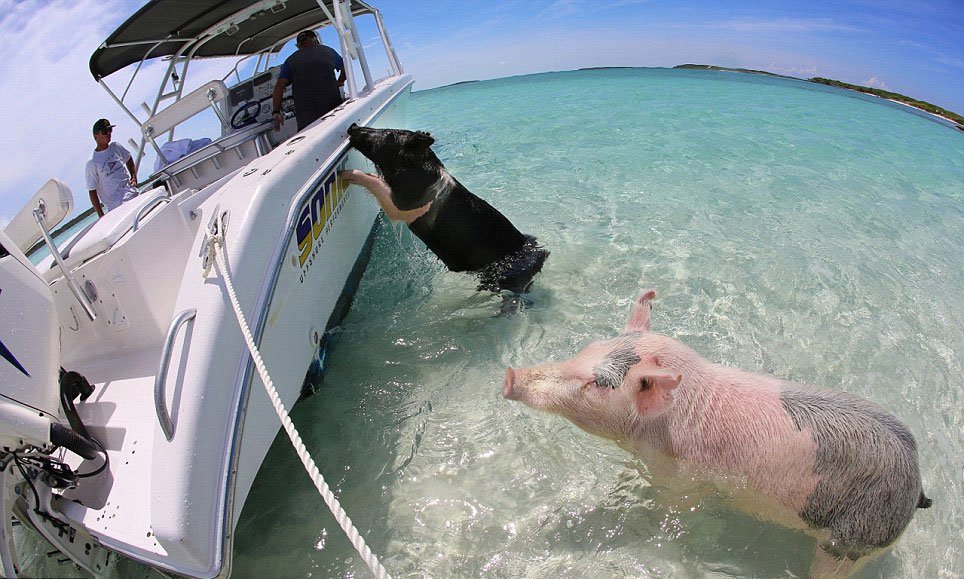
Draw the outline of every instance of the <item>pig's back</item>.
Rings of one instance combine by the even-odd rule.
[[[409,225],[410,229],[440,258],[451,271],[478,271],[520,249],[526,241],[523,234],[505,217],[489,204],[466,189],[455,180],[455,187],[444,198],[435,201],[430,211]]]
[[[810,431],[817,446],[814,469],[819,481],[799,516],[811,527],[830,529],[841,555],[859,556],[895,541],[912,517],[921,495],[916,443],[910,431],[892,415],[874,403],[843,392],[789,383],[781,386],[781,402],[798,431]]]

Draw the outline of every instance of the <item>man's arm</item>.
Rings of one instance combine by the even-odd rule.
[[[104,213],[96,190],[89,190],[89,195],[91,203],[93,207],[97,213],[99,217],[103,217]]]
[[[337,86],[342,87],[347,79],[344,60],[339,53],[332,48],[328,47],[334,59],[335,69],[339,70],[339,75],[337,78]]]
[[[393,222],[400,221],[409,224],[416,220],[431,209],[432,202],[412,210],[401,210],[395,206],[391,199],[391,191],[386,182],[378,176],[356,170],[342,171],[339,176],[349,182],[363,186],[373,195],[388,218]]]
[[[288,78],[279,77],[274,88],[272,99],[272,115],[275,125],[274,130],[279,131],[284,121],[283,115],[281,113],[281,105],[284,90],[290,82]]]
[[[135,165],[132,157],[129,157],[126,162],[127,168],[131,176],[130,184],[135,187],[137,186],[137,177]]]

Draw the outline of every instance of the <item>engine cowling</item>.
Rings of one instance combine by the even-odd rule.
[[[0,447],[15,448],[25,442],[44,444],[49,441],[50,424],[57,421],[59,413],[59,325],[51,291],[34,267],[17,246],[4,232],[0,230],[0,396]]]

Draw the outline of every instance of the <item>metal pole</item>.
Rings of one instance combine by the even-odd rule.
[[[171,78],[171,74],[176,71],[176,66],[178,58],[183,52],[185,47],[182,47],[178,52],[172,55],[170,63],[159,88],[157,96],[151,110],[150,116],[153,117],[158,111],[160,103],[164,97],[164,91],[168,82]],[[181,79],[181,86],[184,87],[183,79]],[[138,160],[140,162],[140,156]]]
[[[333,0],[334,18],[336,25],[336,30],[338,34],[342,48],[343,56],[348,61],[345,67],[350,98],[355,99],[358,95],[354,77],[354,71],[351,65],[352,57],[351,58],[352,51],[348,41],[348,36],[350,33],[345,26],[342,15],[341,0]],[[317,0],[319,4],[331,19],[331,14],[327,9],[323,0]]]
[[[33,212],[35,220],[39,227],[45,242],[51,252],[51,254],[64,276],[66,282],[71,291],[80,303],[88,317],[92,321],[96,320],[96,315],[90,302],[86,295],[80,290],[63,260],[62,256],[53,241],[45,225],[45,219],[46,209],[42,201]]]
[[[374,85],[369,68],[359,36],[348,3],[342,6],[345,10],[343,16],[347,22],[356,51],[361,68],[366,82],[364,91],[370,91]]]
[[[395,75],[397,76],[404,73],[399,60],[395,52],[394,47],[389,38],[380,11],[376,10],[375,9],[374,14],[376,20],[376,24],[383,42],[383,46],[385,47],[386,53]]]

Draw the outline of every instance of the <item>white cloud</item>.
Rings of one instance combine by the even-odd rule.
[[[779,64],[775,62],[772,62],[762,70],[787,76],[791,76],[801,78],[811,78],[820,75],[818,71],[818,67],[815,65],[808,66]]]
[[[940,63],[964,70],[964,59],[946,56],[942,54],[938,56],[935,60]]]
[[[0,147],[4,152],[4,171],[0,172],[0,223],[13,217],[29,198],[51,177],[61,178],[71,187],[76,214],[90,208],[83,169],[93,150],[91,127],[98,118],[105,117],[115,124],[114,140],[129,148],[128,140],[139,137],[139,127],[94,80],[89,71],[89,58],[98,45],[136,9],[117,0],[90,0],[47,2],[29,0],[10,5],[6,0],[0,0],[0,53],[4,56],[0,71],[0,101],[6,105],[0,119],[5,129],[0,137]],[[144,117],[139,103],[153,100],[168,62],[154,62],[143,66],[126,99],[127,104],[140,117]],[[223,77],[231,67],[223,58],[192,63],[186,92],[211,79]],[[121,71],[108,78],[108,83],[119,95],[126,89],[131,72]],[[147,167],[152,167],[154,155],[148,146]]]
[[[885,82],[879,79],[875,76],[862,82],[861,85],[867,87],[880,89],[890,91],[891,89]]]
[[[901,40],[898,44],[904,47],[909,47],[927,53],[932,57],[934,61],[940,64],[960,69],[964,69],[964,59],[956,56],[950,56],[943,51],[934,48],[934,47],[917,42],[906,40]]]
[[[863,32],[860,28],[836,22],[830,19],[795,19],[791,18],[765,19],[745,18],[705,24],[679,25],[678,28],[704,28],[726,30],[738,32],[789,33],[838,32]]]
[[[575,0],[555,0],[540,13],[536,20],[548,18],[565,18],[579,13],[584,10],[582,3]]]
[[[4,63],[0,72],[0,102],[5,103],[2,119],[4,130],[0,142],[5,157],[4,171],[0,173],[0,219],[9,219],[44,182],[53,176],[65,179],[74,193],[76,206],[88,199],[82,171],[93,147],[91,127],[96,119],[105,115],[122,128],[121,119],[116,107],[89,74],[88,57],[127,10],[108,0],[87,0],[49,3],[30,0],[0,7],[4,15],[0,23],[0,51]]]

